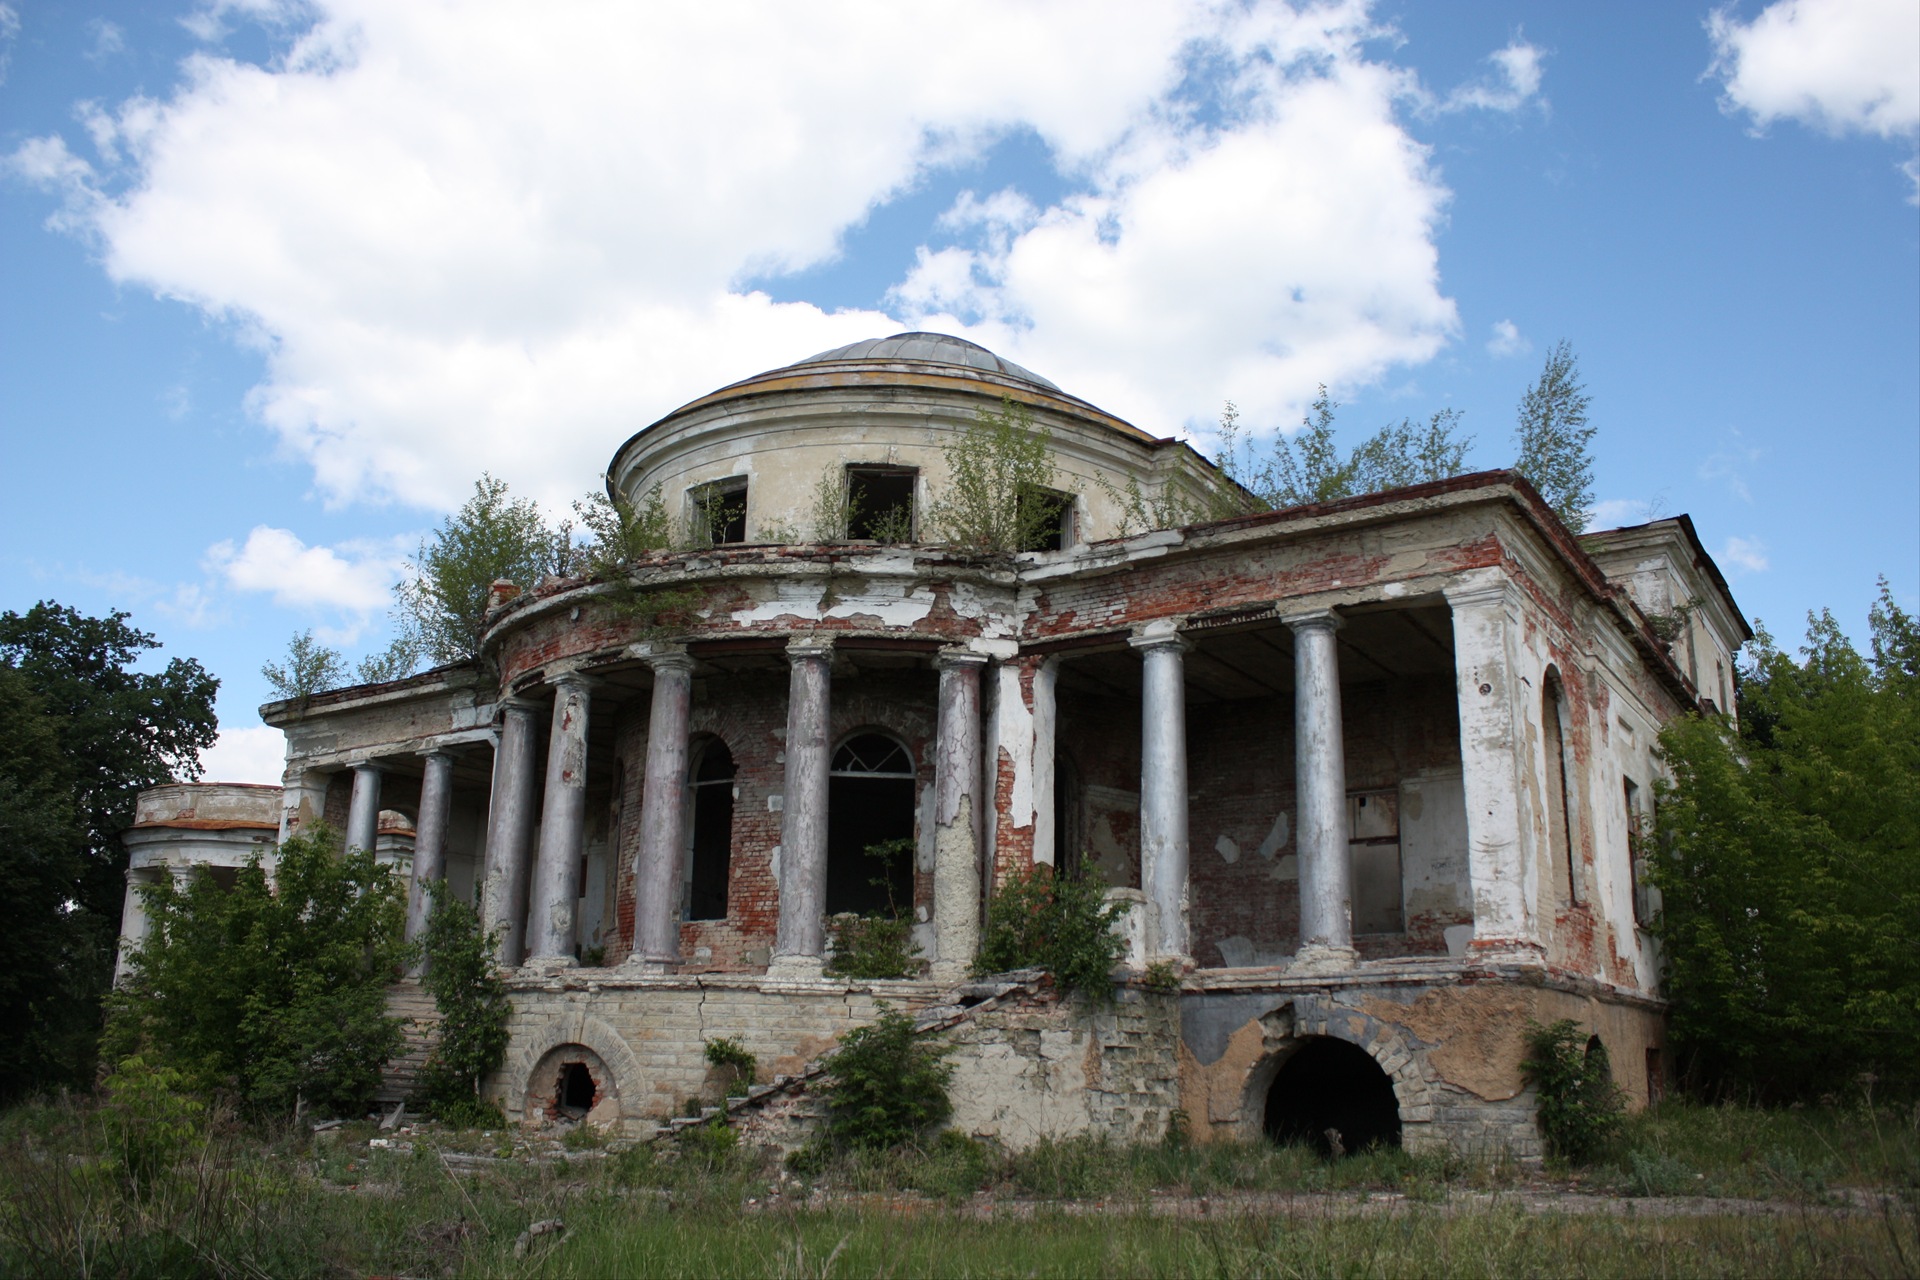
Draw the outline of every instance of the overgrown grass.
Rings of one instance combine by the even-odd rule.
[[[1707,1194],[1771,1198],[1820,1197],[1848,1187],[1886,1188],[1920,1195],[1920,1105],[1891,1106],[1863,1101],[1855,1105],[1766,1110],[1732,1105],[1711,1106],[1674,1100],[1629,1117],[1615,1156],[1598,1170],[1630,1195]]]
[[[1381,1150],[1329,1163],[1303,1150],[1250,1144],[1120,1146],[1084,1137],[1043,1143],[1017,1155],[953,1135],[912,1150],[851,1153],[796,1181],[723,1129],[697,1131],[671,1148],[541,1144],[548,1159],[533,1161],[524,1135],[427,1129],[403,1137],[360,1124],[325,1133],[244,1131],[215,1112],[165,1168],[129,1177],[102,1109],[85,1102],[35,1105],[0,1114],[0,1275],[696,1275],[855,1276],[875,1274],[1260,1276],[1335,1273],[1350,1275],[1913,1275],[1920,1263],[1914,1196],[1912,1122],[1887,1109],[1773,1114],[1674,1105],[1631,1122],[1628,1150],[1708,1174],[1689,1188],[1799,1200],[1774,1214],[1739,1216],[1570,1215],[1527,1208],[1547,1188],[1510,1164]],[[1881,1214],[1842,1211],[1780,1185],[1783,1172],[1822,1160],[1827,1187],[1907,1187]],[[1239,1201],[1232,1193],[1320,1192],[1395,1193],[1302,1198],[1282,1213],[1271,1200]],[[515,1246],[532,1224],[556,1218],[566,1229]],[[476,1165],[473,1154],[515,1157]]]

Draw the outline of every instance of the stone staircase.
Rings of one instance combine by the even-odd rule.
[[[409,1097],[414,1089],[417,1078],[435,1041],[440,1016],[434,1001],[417,980],[409,977],[388,988],[387,1005],[389,1014],[402,1020],[404,1041],[402,1049],[385,1067],[376,1100],[385,1107],[391,1107]]]

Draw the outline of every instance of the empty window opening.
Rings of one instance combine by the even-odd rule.
[[[584,1063],[574,1062],[561,1065],[555,1096],[555,1109],[558,1114],[575,1118],[582,1118],[592,1109],[597,1091],[589,1069]]]
[[[725,743],[712,739],[699,751],[690,772],[690,815],[685,908],[684,917],[691,920],[719,920],[727,917],[733,820],[735,764]]]
[[[1073,525],[1074,501],[1071,495],[1050,489],[1031,488],[1022,490],[1017,499],[1019,526],[1023,541],[1022,550],[1039,551],[1058,551],[1074,544]]]
[[[689,490],[689,523],[695,544],[718,545],[743,543],[747,540],[746,525],[748,483],[746,477],[731,477]]]
[[[917,473],[913,469],[885,467],[848,467],[847,472],[847,538],[855,540],[871,540],[886,543],[910,543],[915,539],[914,495]]]
[[[1647,818],[1642,808],[1640,788],[1633,779],[1623,776],[1622,801],[1627,840],[1628,864],[1632,887],[1632,904],[1635,922],[1643,926],[1651,924],[1654,913],[1651,897],[1650,870],[1647,859]]]
[[[1348,796],[1348,816],[1352,928],[1355,934],[1388,934],[1404,932],[1401,843],[1398,822],[1398,793],[1380,790]]]
[[[855,736],[842,745],[831,761],[829,788],[827,914],[906,911],[912,906],[913,894],[916,776],[913,758],[904,744],[885,734],[868,733]],[[873,850],[888,849],[885,857]]]
[[[1401,1124],[1391,1079],[1363,1049],[1342,1040],[1319,1036],[1306,1041],[1282,1066],[1269,1091],[1265,1114],[1266,1135],[1280,1145],[1310,1145],[1323,1156],[1352,1155],[1376,1147],[1398,1147],[1401,1136]]]
[[[1565,721],[1565,701],[1558,673],[1549,667],[1545,682],[1542,720],[1547,786],[1549,838],[1553,858],[1554,874],[1565,901],[1579,904],[1581,896],[1572,837],[1570,784],[1567,752],[1569,744]]]

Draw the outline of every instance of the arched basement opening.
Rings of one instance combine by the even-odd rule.
[[[866,853],[871,846],[914,838],[916,787],[914,762],[906,746],[889,735],[869,732],[854,736],[842,745],[831,761],[829,788],[827,914],[846,912],[864,913],[911,907],[913,899],[914,860],[910,851],[885,862]]]
[[[582,1118],[591,1110],[597,1095],[597,1088],[589,1068],[584,1062],[575,1061],[563,1064],[560,1069],[555,1096],[555,1110],[557,1115],[575,1118]]]
[[[1309,1038],[1281,1067],[1269,1091],[1265,1111],[1265,1133],[1281,1145],[1308,1144],[1323,1156],[1357,1153],[1372,1146],[1398,1147],[1402,1129],[1391,1079],[1363,1048],[1329,1036]]]

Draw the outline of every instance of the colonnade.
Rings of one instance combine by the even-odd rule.
[[[590,677],[567,672],[554,677],[543,797],[536,797],[538,703],[516,696],[501,703],[481,893],[482,925],[499,933],[504,964],[572,964],[586,807],[587,730],[595,688]],[[1294,635],[1301,941],[1295,968],[1336,970],[1353,964],[1336,613],[1324,611],[1283,619]],[[788,642],[789,683],[779,844],[772,854],[780,908],[769,973],[803,978],[821,973],[824,962],[833,641],[831,637],[803,634]],[[983,878],[983,832],[994,808],[983,760],[981,689],[987,656],[957,648],[939,654],[933,814],[935,978],[963,977],[977,951]],[[1141,882],[1147,897],[1151,957],[1191,965],[1184,654],[1191,646],[1172,623],[1154,623],[1130,637],[1142,660]],[[653,672],[638,849],[634,853],[634,936],[629,965],[667,972],[679,963],[679,889],[684,855],[693,660],[678,646],[647,645],[633,651]],[[444,877],[452,760],[443,750],[426,754],[407,927],[410,939],[425,931],[428,886]],[[356,767],[346,843],[371,848],[379,804],[379,766],[370,763]],[[1030,688],[1036,755],[1052,753],[1057,659],[1037,669]],[[1037,861],[1053,862],[1051,767],[1036,769],[1033,820]]]

